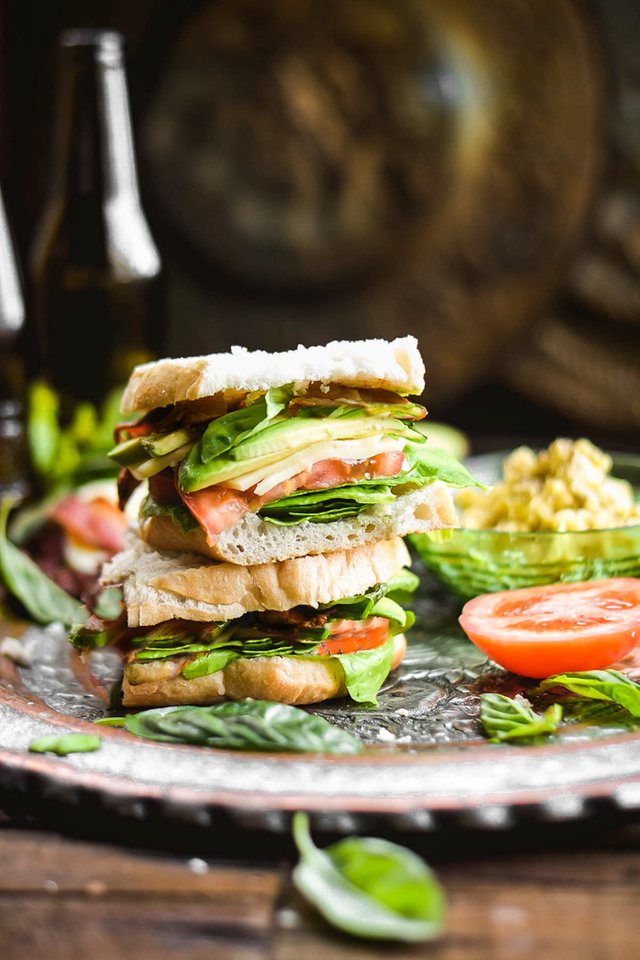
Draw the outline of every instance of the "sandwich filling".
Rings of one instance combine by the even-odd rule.
[[[117,646],[126,654],[125,675],[128,684],[134,686],[148,682],[151,677],[161,682],[178,676],[187,681],[217,673],[241,658],[293,657],[307,660],[333,658],[343,671],[345,688],[352,699],[358,702],[375,703],[377,693],[390,671],[394,655],[394,637],[410,628],[414,621],[414,614],[405,608],[419,582],[415,574],[404,568],[387,582],[375,585],[360,595],[341,599],[315,607],[302,605],[285,612],[265,611],[248,613],[232,621],[203,623],[176,619],[145,627],[132,628],[127,626],[124,610],[118,618],[108,621],[94,616],[72,633],[71,641],[77,649],[88,651],[109,645]]]
[[[210,546],[218,535],[252,512],[273,525],[294,525],[306,521],[321,523],[353,517],[375,505],[393,502],[399,495],[439,479],[455,487],[475,484],[467,470],[445,452],[430,447],[414,424],[426,415],[425,408],[392,391],[348,388],[333,384],[312,383],[305,386],[290,384],[260,393],[242,394],[235,390],[200,400],[184,401],[151,411],[133,423],[123,424],[116,430],[116,446],[109,455],[122,467],[119,483],[121,501],[126,501],[137,484],[148,479],[150,488],[141,508],[142,517],[167,516],[184,534],[200,525]]]

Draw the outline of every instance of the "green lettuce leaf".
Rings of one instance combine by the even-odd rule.
[[[356,653],[335,655],[344,672],[346,688],[350,696],[354,701],[369,704],[375,706],[377,702],[377,693],[389,674],[394,653],[394,640],[390,637],[385,644],[373,649]]]

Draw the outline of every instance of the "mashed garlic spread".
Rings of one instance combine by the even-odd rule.
[[[640,504],[634,502],[631,484],[609,476],[612,465],[610,457],[586,439],[556,439],[546,450],[537,454],[528,447],[517,448],[503,463],[503,479],[486,492],[470,488],[459,493],[457,500],[461,527],[476,529],[495,529],[509,531],[571,531],[617,527],[640,523]]]

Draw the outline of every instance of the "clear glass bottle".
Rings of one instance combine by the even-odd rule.
[[[19,273],[5,211],[3,199],[0,193],[0,499],[8,495],[21,499],[27,492],[27,461],[24,425],[25,375],[24,364],[24,331],[25,313]]]
[[[72,30],[60,35],[57,104],[53,133],[53,151],[50,189],[30,254],[29,273],[32,298],[30,375],[45,377],[69,405],[76,400],[100,401],[108,390],[125,382],[133,365],[153,358],[161,351],[164,332],[161,287],[161,261],[142,208],[139,193],[123,57],[123,38],[119,33],[91,30]]]

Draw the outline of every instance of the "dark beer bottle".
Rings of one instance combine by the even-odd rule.
[[[161,262],[140,203],[123,58],[123,37],[115,32],[74,29],[61,34],[59,48],[57,107],[53,130],[53,152],[50,190],[32,247],[29,268],[32,298],[31,374],[46,378],[68,403],[79,400],[101,401],[108,390],[125,382],[133,365],[156,357],[162,348],[163,330],[160,284]]]
[[[24,422],[25,373],[24,366],[24,323],[25,313],[20,281],[2,196],[0,194],[0,498],[9,495],[21,498],[27,493],[27,461]]]

